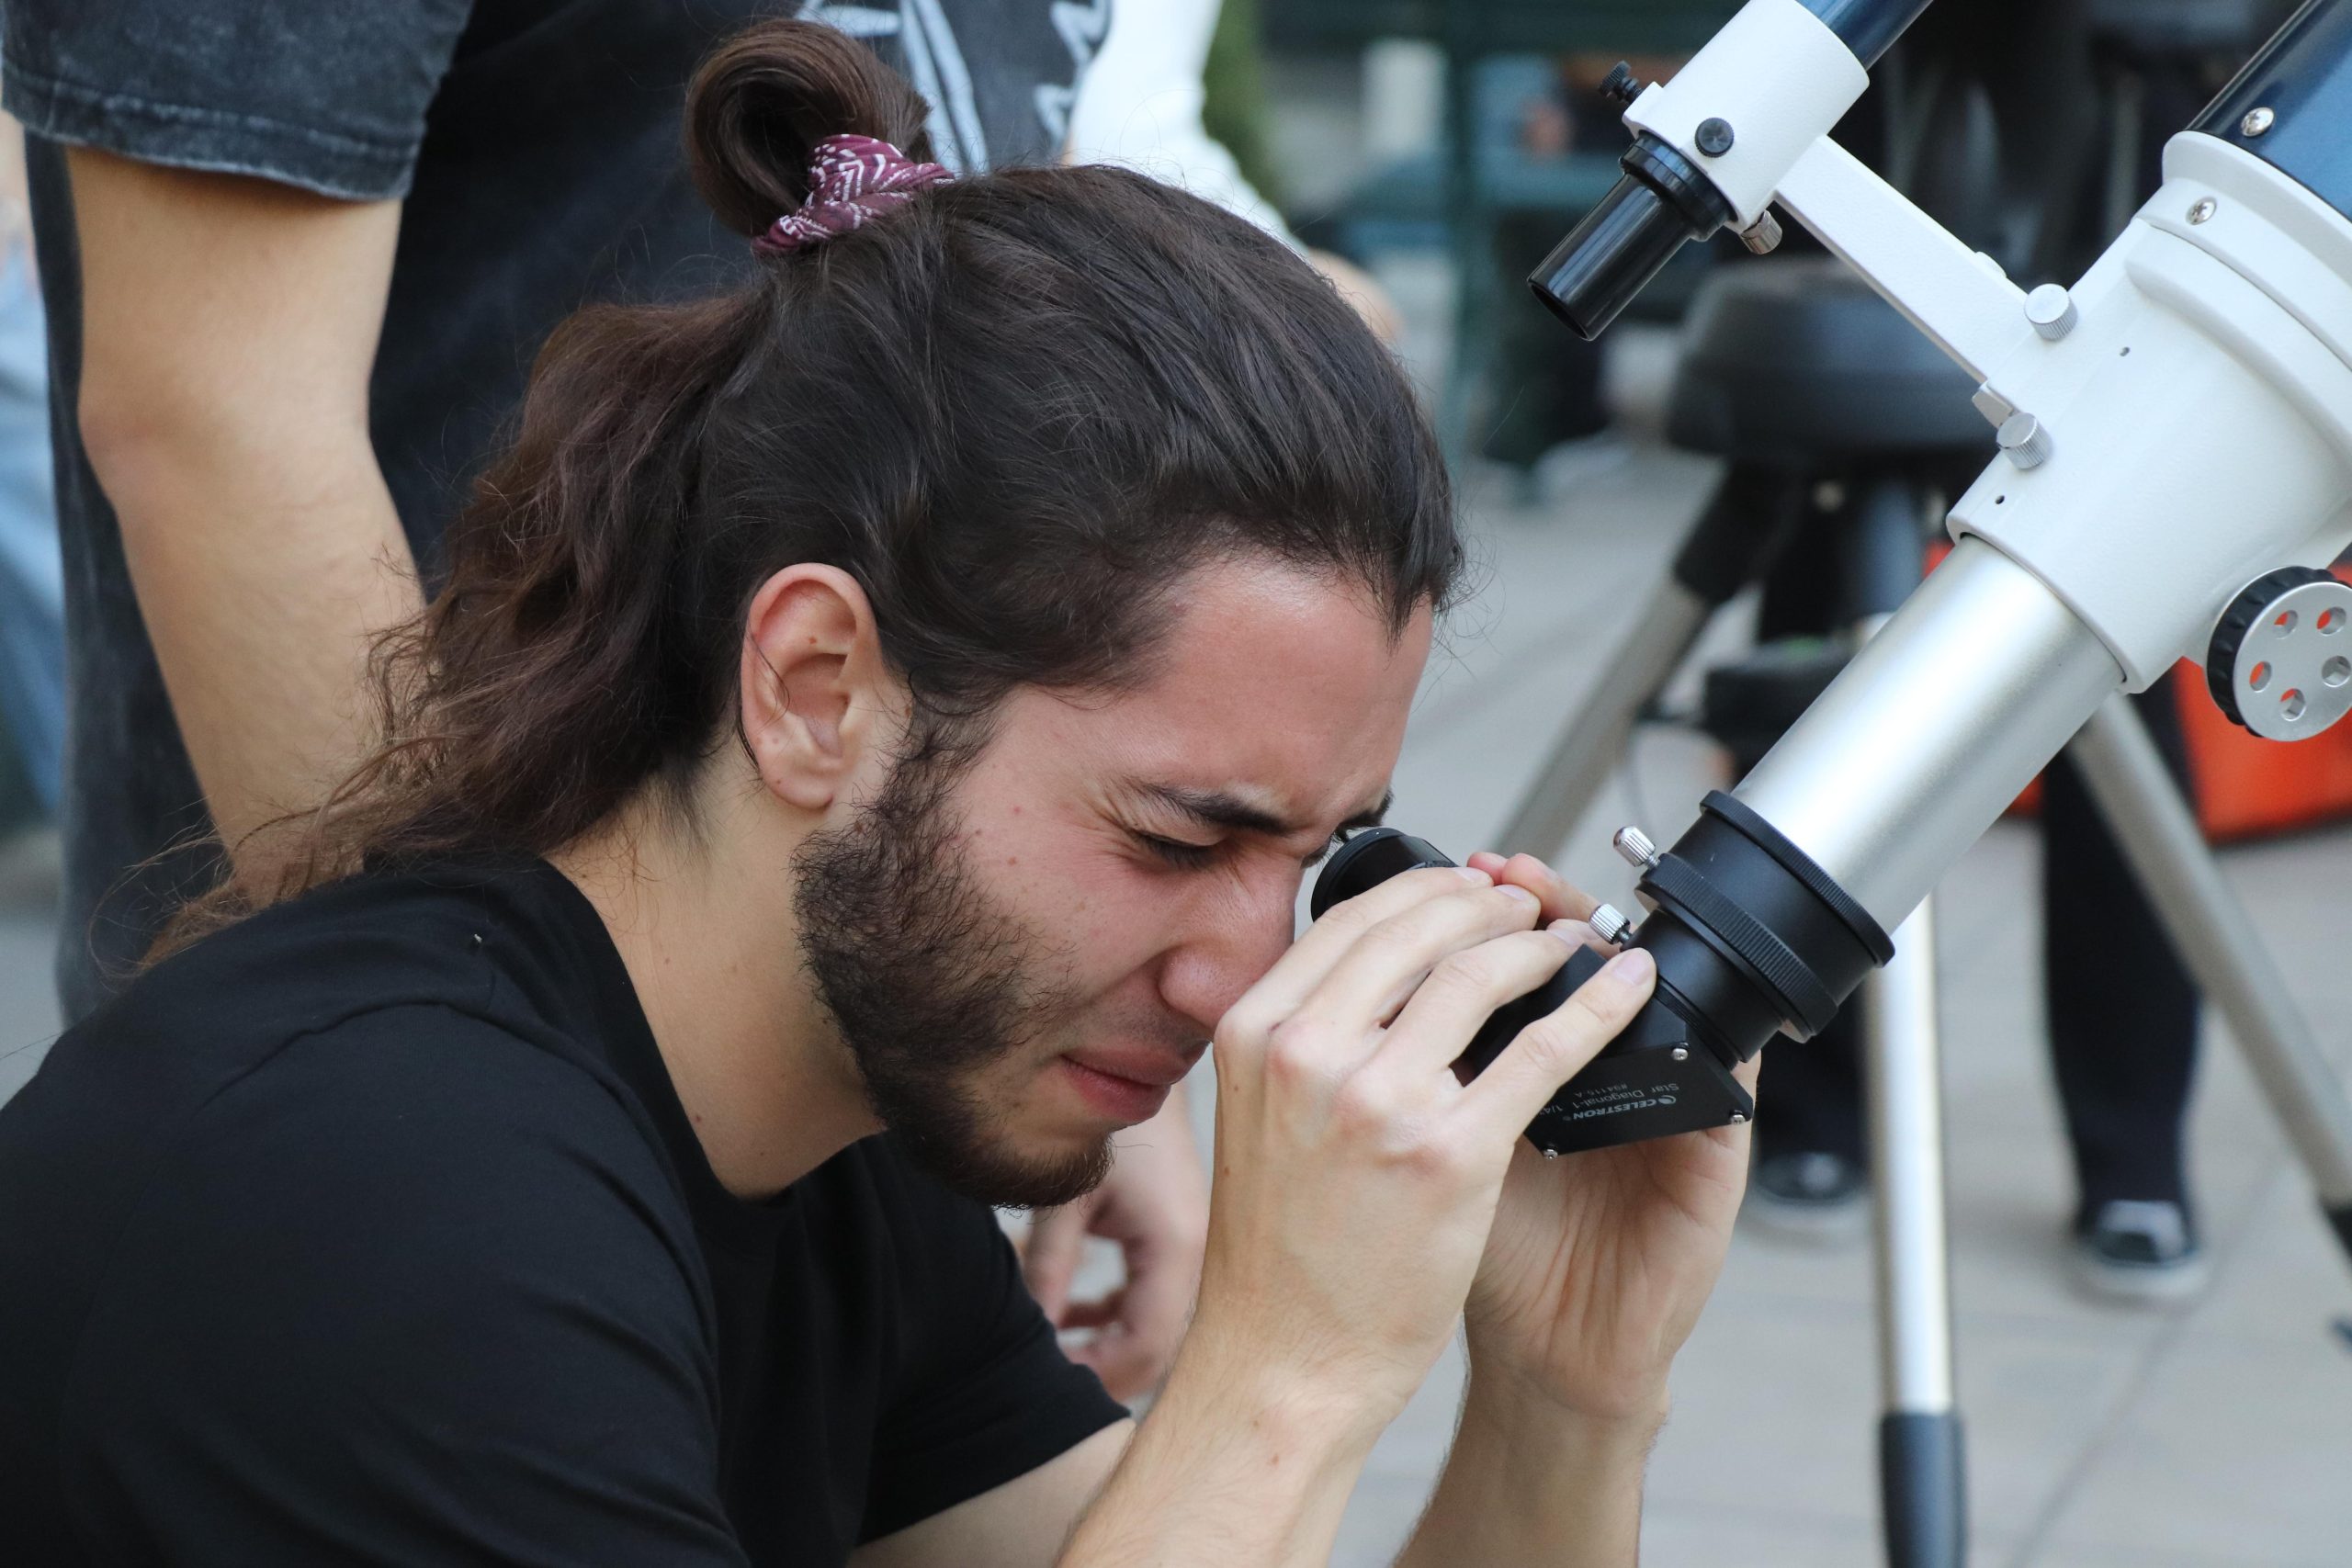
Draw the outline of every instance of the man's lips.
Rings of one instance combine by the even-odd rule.
[[[1155,1089],[1171,1087],[1187,1075],[1205,1047],[1200,1043],[1182,1052],[1139,1047],[1100,1046],[1066,1053],[1070,1060],[1098,1074]]]

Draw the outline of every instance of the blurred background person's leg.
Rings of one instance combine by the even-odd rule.
[[[2082,1282],[2101,1293],[2128,1297],[2182,1294],[2200,1283],[2205,1270],[2189,1213],[2183,1131],[2199,1048],[2199,993],[2075,769],[2062,756],[2044,776],[2042,891],[2045,986],[2052,1069],[2063,1107],[2078,1187],[2075,1225]],[[2191,788],[2173,677],[2167,675],[2134,704],[2183,791]]]
[[[1770,1086],[1759,1098],[1749,1213],[1774,1231],[1806,1237],[1850,1241],[1861,1236],[1869,1159],[1863,1123],[1859,1009],[1849,1004],[1815,1039],[1801,1043],[1781,1040],[1771,1048]],[[1763,583],[1756,630],[1758,669],[1769,668],[1773,650],[1786,650],[1794,660],[1809,647],[1826,644],[1855,618],[1838,570],[1845,518],[1816,508],[1794,534]],[[1759,761],[1782,728],[1776,719],[1761,723],[1752,735],[1729,731],[1732,773],[1742,776]],[[1755,718],[1758,705],[1736,704]]]
[[[58,803],[64,713],[62,607],[63,588],[56,530],[47,394],[46,343],[40,294],[31,257],[21,133],[14,121],[0,116],[0,728],[6,732],[0,759],[0,837],[28,818],[53,814]]]

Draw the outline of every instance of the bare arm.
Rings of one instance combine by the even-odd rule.
[[[1121,1568],[1164,1563],[1210,1563],[1239,1568],[1308,1568],[1326,1563],[1345,1502],[1383,1421],[1350,1400],[1318,1398],[1311,1380],[1291,1380],[1250,1347],[1216,1335],[1191,1337],[1148,1418],[1107,1428],[1044,1466],[944,1512],[860,1548],[853,1568]]]
[[[1085,1553],[1063,1562],[1198,1561],[1246,1565],[1321,1563],[1377,1427],[1260,1387],[1248,1374],[1229,1379],[1205,1352],[1182,1364],[1149,1420],[1112,1427],[1030,1473],[858,1551],[853,1568],[1042,1568],[1057,1560],[1074,1524],[1101,1496],[1100,1517],[1090,1521]],[[1649,1416],[1604,1421],[1558,1415],[1543,1399],[1523,1400],[1474,1382],[1444,1476],[1397,1568],[1457,1568],[1464,1563],[1556,1562],[1566,1568],[1617,1568],[1636,1559],[1643,1467],[1658,1422]]]
[[[1465,1086],[1451,1071],[1464,1043],[1501,999],[1527,990],[1566,961],[1573,933],[1533,931],[1539,898],[1476,871],[1430,870],[1400,875],[1328,912],[1221,1021],[1216,1041],[1218,1098],[1216,1183],[1200,1304],[1165,1393],[1060,1560],[1064,1568],[1196,1562],[1291,1568],[1327,1562],[1346,1498],[1376,1437],[1420,1382],[1451,1332],[1475,1275],[1520,1132],[1551,1093],[1632,1015],[1649,987],[1612,971],[1522,1033],[1486,1072]]]
[[[1223,1564],[1235,1568],[1318,1568],[1328,1563],[1345,1505],[1388,1413],[1375,1404],[1329,1395],[1314,1377],[1293,1378],[1244,1343],[1210,1344],[1223,1336],[1196,1333],[1188,1339],[1160,1398],[1059,1558],[1058,1568],[1148,1568],[1170,1563]]]
[[[1396,1568],[1455,1568],[1464,1563],[1544,1562],[1565,1568],[1630,1568],[1637,1561],[1644,1466],[1663,1416],[1646,1414],[1612,1420],[1575,1416],[1480,1380],[1475,1367],[1459,1428],[1441,1483]]]
[[[1516,1146],[1477,1278],[1464,1305],[1470,1381],[1455,1444],[1440,1485],[1399,1568],[1447,1568],[1465,1562],[1542,1562],[1567,1568],[1629,1568],[1637,1559],[1643,1465],[1668,1408],[1667,1372],[1720,1270],[1748,1163],[1744,1125],[1585,1152],[1555,1164]],[[1532,858],[1476,854],[1469,863],[1537,895],[1546,916],[1583,916],[1591,902]],[[1752,1091],[1758,1065],[1752,1060],[1734,1071]]]
[[[1218,1030],[1217,1181],[1199,1313],[1162,1398],[1074,1538],[1062,1568],[1108,1568],[1168,1562],[1299,1565],[1326,1562],[1342,1506],[1373,1438],[1424,1373],[1463,1307],[1472,1373],[1462,1424],[1439,1489],[1402,1562],[1406,1568],[1526,1562],[1628,1568],[1637,1555],[1643,1461],[1666,1409],[1668,1369],[1719,1272],[1746,1167],[1746,1128],[1716,1130],[1545,1162],[1519,1135],[1537,1108],[1632,1016],[1651,987],[1645,954],[1616,959],[1466,1087],[1454,1083],[1450,1063],[1500,995],[1521,993],[1561,961],[1538,950],[1550,935],[1510,931],[1492,895],[1413,872],[1332,909],[1228,1015]],[[1590,903],[1538,862],[1481,854],[1470,869],[1530,896],[1565,944],[1588,941]]]
[[[1121,1422],[1098,1433],[1029,1472],[927,1519],[863,1546],[852,1556],[853,1568],[1042,1568],[1053,1561],[1075,1520],[1094,1497],[1127,1448],[1136,1429],[1133,1422]]]
[[[401,218],[398,202],[345,203],[247,177],[161,168],[79,147],[67,152],[83,266],[85,344],[79,417],[91,465],[118,514],[131,581],[198,779],[243,882],[265,886],[285,850],[274,836],[248,837],[277,815],[309,805],[356,761],[366,743],[365,665],[373,637],[421,607],[413,561],[368,438],[368,393]]]

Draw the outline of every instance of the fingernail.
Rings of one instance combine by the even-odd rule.
[[[1483,886],[1491,885],[1492,877],[1484,871],[1465,866],[1455,868],[1459,875],[1472,883]]]
[[[1647,980],[1655,972],[1655,963],[1649,953],[1637,947],[1621,953],[1608,963],[1604,970],[1613,978],[1627,985],[1638,985]]]
[[[1505,885],[1499,889],[1502,893],[1517,901],[1531,905],[1538,902],[1535,895],[1522,887],[1513,885]]]
[[[1589,926],[1584,922],[1567,919],[1562,919],[1552,922],[1544,929],[1574,949],[1582,947],[1591,934]]]

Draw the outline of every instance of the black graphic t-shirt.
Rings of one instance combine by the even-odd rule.
[[[70,1017],[93,1008],[210,860],[166,849],[207,829],[201,798],[134,601],[114,514],[87,467],[75,422],[81,354],[81,274],[61,145],[82,144],[153,164],[243,173],[346,199],[405,198],[395,271],[371,389],[372,441],[427,586],[437,572],[439,537],[521,393],[536,348],[562,317],[589,301],[660,299],[708,291],[749,266],[747,243],[717,228],[684,175],[679,137],[684,84],[710,47],[750,19],[789,13],[824,21],[866,39],[927,96],[939,160],[962,172],[1058,157],[1070,96],[1107,24],[1111,0],[9,0],[5,6],[5,107],[26,125],[41,279],[50,315],[60,525],[67,575],[70,711],[64,800],[66,881],[59,977]]]

